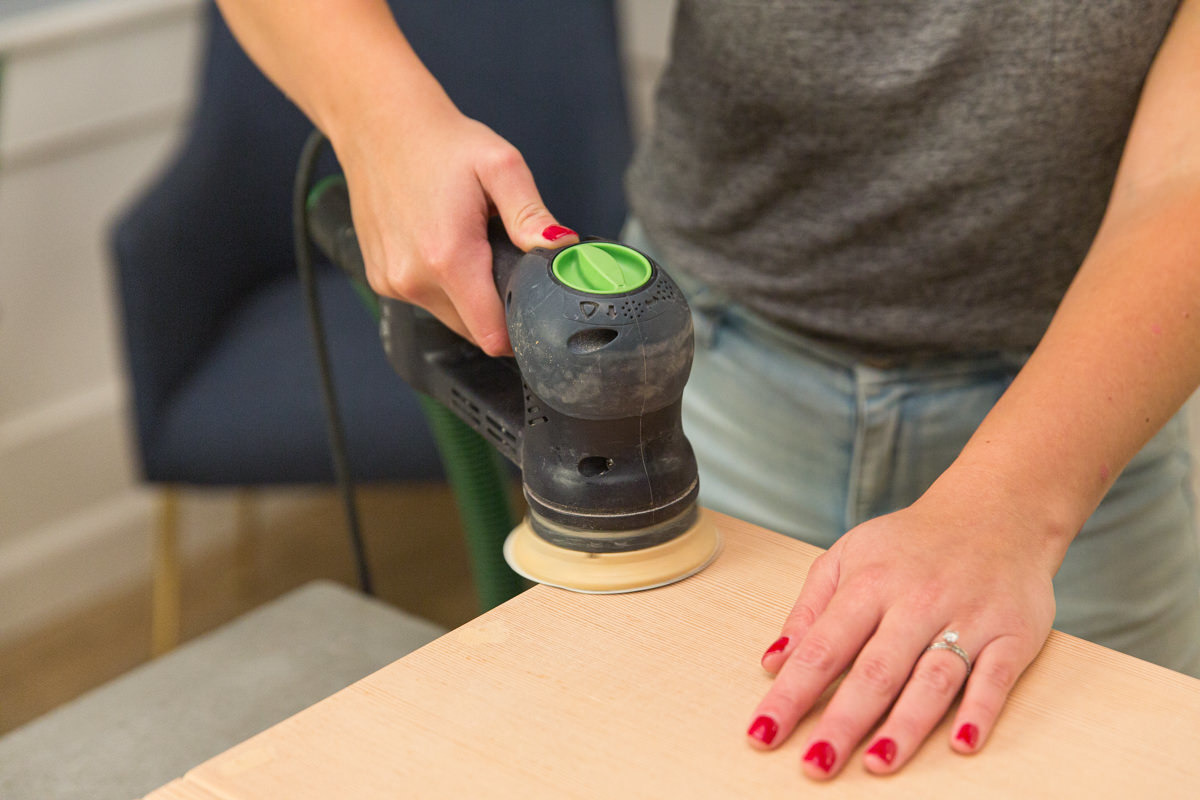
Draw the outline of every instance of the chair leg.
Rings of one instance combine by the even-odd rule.
[[[154,535],[153,554],[151,650],[154,657],[164,654],[178,645],[180,637],[181,600],[181,560],[178,536],[179,502],[179,488],[167,485],[161,492]]]
[[[236,589],[241,599],[245,601],[250,599],[256,584],[256,571],[262,526],[258,505],[258,494],[253,488],[243,487],[238,490],[236,496],[236,525],[234,551],[234,565]]]

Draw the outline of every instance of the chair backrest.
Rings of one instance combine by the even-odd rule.
[[[241,49],[212,5],[197,104],[184,145],[162,175],[114,226],[113,245],[137,422],[143,439],[156,412],[218,334],[222,318],[258,285],[294,270],[290,224],[291,183],[301,145],[311,126],[295,107],[266,80]],[[410,42],[463,111],[491,126],[523,151],[549,207],[566,223],[585,233],[615,236],[625,215],[621,176],[632,150],[611,0],[437,0],[393,0],[392,7]]]

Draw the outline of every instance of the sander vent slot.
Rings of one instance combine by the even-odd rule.
[[[589,456],[582,459],[578,465],[578,472],[585,477],[598,477],[604,475],[612,469],[613,465],[613,459],[602,456]]]
[[[590,328],[573,333],[568,339],[568,347],[571,352],[578,355],[593,353],[605,347],[618,337],[618,331],[610,328]]]
[[[498,420],[488,413],[485,418],[486,423],[485,430],[488,436],[501,446],[510,448],[516,445],[517,437]]]
[[[451,396],[454,407],[460,412],[462,416],[469,418],[469,422],[477,429],[483,428],[483,421],[481,411],[478,405],[471,401],[456,388],[451,387]]]
[[[530,427],[549,422],[548,418],[537,403],[535,398],[526,385],[525,392],[526,425]]]

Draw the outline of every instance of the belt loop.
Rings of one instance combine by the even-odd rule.
[[[728,301],[718,292],[686,275],[672,276],[687,300],[692,314],[696,345],[708,349],[715,348],[720,328],[726,323],[728,311]]]
[[[723,324],[725,315],[723,310],[718,307],[707,307],[693,306],[693,323],[696,346],[710,351],[716,346],[719,328]]]

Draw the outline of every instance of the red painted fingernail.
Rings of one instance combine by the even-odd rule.
[[[887,738],[880,738],[867,750],[867,754],[876,756],[886,764],[891,765],[897,754],[897,746],[894,740]]]
[[[826,741],[818,741],[811,746],[803,758],[804,761],[813,764],[823,772],[827,773],[831,771],[836,759],[836,754],[832,745]]]
[[[555,241],[566,236],[577,235],[575,231],[560,225],[554,224],[545,228],[542,233],[542,237],[549,241]]]
[[[785,649],[789,641],[789,637],[783,636],[776,640],[765,652],[763,658],[774,653],[780,652]]]
[[[979,730],[977,726],[971,723],[965,723],[959,729],[955,737],[959,741],[963,742],[970,748],[974,749],[978,742],[979,738]]]
[[[773,719],[765,715],[761,715],[754,720],[748,731],[748,735],[766,745],[770,745],[774,740],[778,732],[778,723]]]

